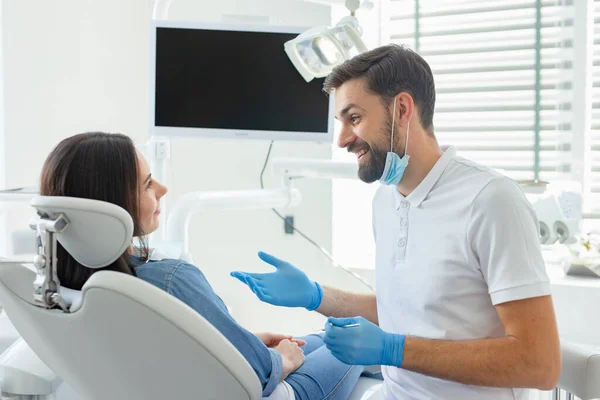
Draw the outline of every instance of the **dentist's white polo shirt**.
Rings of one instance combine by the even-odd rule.
[[[402,196],[395,186],[381,186],[373,199],[373,226],[376,243],[376,275],[379,324],[385,331],[424,338],[451,340],[468,340],[504,336],[505,332],[494,306],[501,303],[551,294],[550,287],[541,253],[538,232],[538,222],[532,207],[516,182],[492,170],[457,156],[455,148],[448,148],[421,184],[407,197]],[[529,395],[525,390],[471,386],[430,377],[394,367],[384,367],[383,399],[402,399],[445,400],[449,399],[476,400],[525,399]]]

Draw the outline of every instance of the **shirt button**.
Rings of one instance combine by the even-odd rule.
[[[409,203],[405,201],[404,200],[401,204],[402,209],[403,208],[407,208],[409,207]]]
[[[406,240],[404,239],[400,239],[398,243],[398,244],[400,247],[404,247],[406,244]]]
[[[402,219],[401,222],[401,226],[406,227],[407,225],[407,221],[406,219]]]

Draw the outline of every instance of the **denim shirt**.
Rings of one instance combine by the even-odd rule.
[[[224,335],[246,359],[255,371],[263,387],[263,396],[268,397],[279,383],[282,376],[282,359],[280,353],[273,349],[267,348],[259,338],[238,324],[229,313],[221,298],[216,294],[201,271],[195,266],[181,260],[171,259],[164,259],[139,265],[135,270],[139,278],[171,294],[192,308],[200,314]],[[139,264],[139,258],[132,256],[133,265]]]

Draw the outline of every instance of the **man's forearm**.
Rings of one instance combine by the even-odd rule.
[[[556,383],[557,376],[560,372],[560,362],[556,363],[551,355],[546,359],[534,356],[536,352],[518,339],[511,336],[502,338],[485,339],[469,341],[446,341],[406,337],[405,342],[402,368],[427,375],[471,385],[480,386],[534,388],[545,390],[551,390]]]
[[[348,292],[326,286],[322,286],[323,294],[321,304],[316,311],[326,316],[341,317],[350,317],[361,316],[378,325],[377,306],[375,294],[360,294]]]

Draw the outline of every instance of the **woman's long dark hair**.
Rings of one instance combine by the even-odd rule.
[[[134,224],[134,236],[144,236],[139,219],[138,162],[136,150],[133,141],[127,136],[120,134],[110,134],[99,132],[91,132],[76,135],[63,140],[50,153],[44,164],[41,176],[40,194],[47,196],[63,196],[93,199],[112,203],[125,209],[132,217]],[[80,264],[58,244],[58,276],[62,285],[72,289],[80,290],[89,277],[95,272],[101,270],[112,270],[135,275],[135,270],[130,264],[131,249],[129,249],[111,265],[100,269],[90,269]],[[148,248],[142,239],[142,258],[148,258]]]

